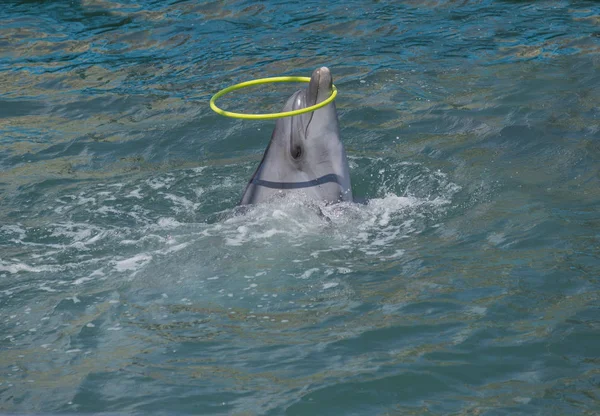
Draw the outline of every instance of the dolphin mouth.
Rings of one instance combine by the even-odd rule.
[[[327,99],[331,95],[332,89],[332,78],[330,70],[326,67],[322,67],[313,71],[306,94],[306,105],[307,107],[315,105]],[[314,111],[310,112],[309,120],[306,124],[305,132],[307,132],[314,115]]]
[[[312,74],[307,93],[307,98],[306,100],[307,106],[313,106],[325,100],[330,96],[332,88],[332,77],[330,71],[327,67],[322,67],[315,70]]]

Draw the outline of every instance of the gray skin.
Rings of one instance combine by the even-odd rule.
[[[341,201],[352,201],[352,194],[348,163],[344,148],[340,139],[339,126],[335,104],[332,102],[324,107],[315,111],[291,117],[281,118],[277,120],[271,139],[261,162],[248,184],[240,202],[241,205],[252,204],[264,202],[284,193],[300,193],[311,199],[335,203]],[[308,87],[293,94],[288,100],[282,111],[289,111],[308,107],[325,100],[332,94],[332,77],[328,68],[322,67],[313,72]]]

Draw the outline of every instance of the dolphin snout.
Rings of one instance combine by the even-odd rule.
[[[332,78],[330,70],[326,66],[316,69],[312,74],[308,89],[307,105],[311,106],[322,102],[330,96],[332,88]]]

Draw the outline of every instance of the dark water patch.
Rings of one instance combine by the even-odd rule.
[[[402,402],[409,406],[413,404],[418,404],[425,396],[423,395],[426,390],[429,394],[444,395],[451,392],[455,389],[431,374],[407,371],[400,374],[379,378],[371,376],[362,381],[349,381],[318,389],[302,396],[300,400],[285,409],[285,414],[305,414],[313,412],[319,409],[326,409],[330,412],[355,413],[361,413],[365,411],[384,411],[394,407],[394,403]],[[363,405],[369,403],[378,403],[373,407]]]
[[[0,103],[0,118],[20,117],[25,116],[33,115],[42,113],[46,110],[47,106],[45,104],[38,101],[34,101],[2,100]]]

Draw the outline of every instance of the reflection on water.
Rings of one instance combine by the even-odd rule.
[[[427,1],[284,4],[280,2],[10,1],[0,7],[0,268],[0,409],[7,412],[151,412],[219,414],[377,414],[455,414],[486,413],[561,414],[594,412],[598,402],[599,186],[600,10],[596,2]],[[330,67],[340,94],[337,100],[342,137],[349,155],[354,192],[368,202],[327,206],[284,198],[269,205],[240,209],[235,206],[271,135],[272,123],[225,119],[209,111],[207,98],[226,85],[263,76],[308,75],[321,64]],[[277,112],[293,86],[280,85],[222,99],[231,110]]]

